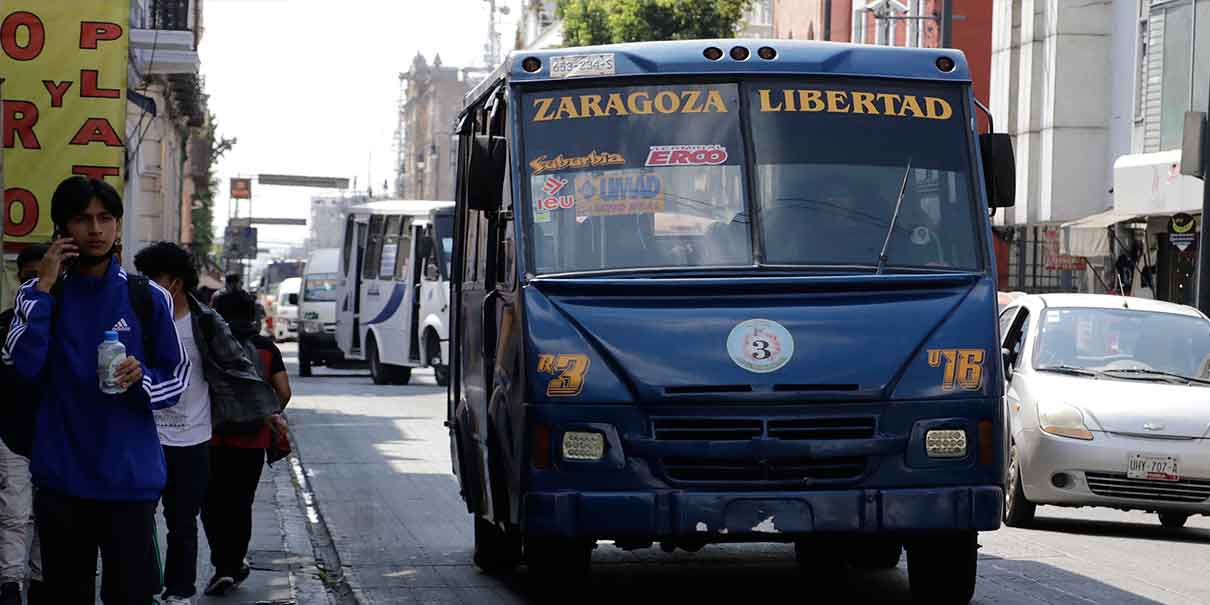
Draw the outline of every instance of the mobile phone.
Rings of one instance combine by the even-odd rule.
[[[77,257],[64,259],[61,263],[61,275],[67,273],[76,263]],[[55,226],[52,235],[52,242],[62,238],[71,237],[63,231],[59,226]]]

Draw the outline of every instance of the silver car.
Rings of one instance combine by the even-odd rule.
[[[1192,514],[1210,514],[1210,320],[1193,308],[1157,301],[1104,295],[1062,294],[1020,296],[1001,311],[1000,328],[1008,382],[1006,396],[1011,427],[1011,448],[1004,522],[1011,526],[1025,526],[1033,519],[1036,505],[1095,506],[1155,512],[1165,527],[1181,527]]]

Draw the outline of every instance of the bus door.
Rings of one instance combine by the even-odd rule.
[[[355,358],[361,358],[361,331],[360,327],[361,287],[361,277],[364,258],[367,225],[363,222],[358,222],[356,216],[349,215],[347,221],[341,256],[342,295],[337,311],[337,343],[339,348],[349,356]]]
[[[427,261],[427,249],[428,235],[431,231],[431,225],[421,225],[417,223],[412,226],[410,230],[413,250],[410,255],[411,261],[403,269],[410,281],[410,290],[412,294],[412,302],[410,309],[408,358],[410,363],[417,366],[427,366],[427,360],[422,360],[420,354],[420,322],[422,318],[421,307],[424,300],[424,293],[422,289],[424,268]]]
[[[411,220],[408,216],[392,215],[371,217],[365,274],[367,280],[366,295],[365,324],[367,328],[373,327],[379,358],[383,363],[391,365],[406,365],[406,342],[410,306],[406,272],[400,269],[409,262]]]

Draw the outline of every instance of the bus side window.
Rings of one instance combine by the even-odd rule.
[[[382,215],[372,215],[370,219],[368,240],[366,244],[362,275],[364,279],[376,279],[378,275],[383,242],[383,237],[386,217]]]
[[[477,275],[476,268],[478,260],[478,244],[479,212],[467,209],[466,214],[466,235],[464,243],[463,265],[464,269],[462,277],[463,283],[473,283],[477,281]]]
[[[341,274],[342,280],[348,275],[354,248],[355,226],[355,217],[350,214],[347,219],[341,260],[343,269]]]
[[[401,258],[405,258],[406,252],[400,244],[400,225],[404,223],[403,216],[394,215],[387,217],[385,231],[382,238],[383,243],[382,252],[379,256],[381,265],[379,273],[379,280],[389,280],[397,278],[396,268]]]
[[[506,170],[503,188],[501,193],[502,199],[501,207],[506,212],[499,215],[501,222],[499,226],[501,237],[499,245],[499,251],[496,257],[496,282],[502,285],[503,290],[512,291],[515,287],[515,246],[513,230],[513,219],[503,219],[512,208],[511,176]]]
[[[397,281],[404,281],[408,279],[407,271],[412,254],[412,234],[413,226],[411,217],[404,217],[400,226],[397,255],[394,270],[394,279]]]

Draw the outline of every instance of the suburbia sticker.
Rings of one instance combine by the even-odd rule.
[[[758,91],[760,112],[809,112],[846,113],[942,120],[950,119],[954,114],[952,106],[943,98],[903,94],[840,90],[794,89],[776,90],[762,89]]]
[[[529,162],[532,174],[537,175],[552,172],[571,170],[580,170],[590,168],[600,168],[625,165],[626,161],[622,154],[594,151],[584,156],[573,156],[567,157],[561,154],[551,158],[546,155],[541,155]]]
[[[548,383],[546,393],[548,397],[565,397],[578,396],[582,391],[584,379],[590,365],[590,360],[588,356],[583,354],[541,354],[538,359],[537,370],[538,374],[554,375],[553,379]]]
[[[549,69],[551,78],[564,79],[562,78],[614,75],[616,71],[615,55],[611,53],[600,53],[596,54],[572,55],[553,57],[550,62]]]
[[[576,216],[606,216],[632,214],[649,214],[663,212],[665,203],[664,182],[660,175],[638,170],[622,170],[599,174],[583,174],[575,177]]]
[[[726,343],[728,353],[733,361],[743,369],[756,373],[768,373],[778,370],[791,360],[794,352],[794,339],[786,328],[775,321],[764,319],[751,319],[740,323],[731,330]]]
[[[729,113],[721,91],[713,89],[702,90],[692,89],[688,90],[674,89],[675,90],[637,91],[628,93],[590,94],[567,96],[533,98],[535,112],[531,121],[540,122],[556,120],[638,115],[706,113]]]
[[[727,161],[728,155],[726,148],[720,145],[673,145],[669,146],[651,146],[645,165],[651,167],[664,166],[687,166],[720,165]]]

